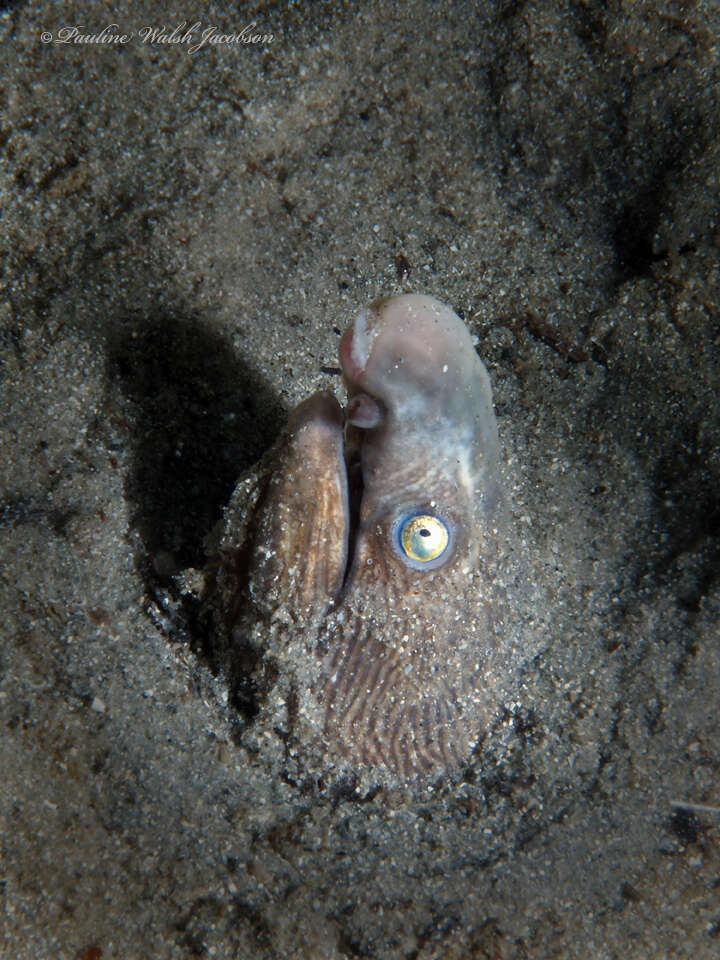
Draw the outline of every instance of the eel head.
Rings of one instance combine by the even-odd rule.
[[[318,393],[297,407],[279,440],[254,471],[240,481],[227,510],[224,530],[215,559],[214,587],[210,597],[217,634],[237,703],[244,708],[257,743],[280,736],[287,751],[318,776],[340,771],[383,782],[425,780],[459,768],[500,705],[511,660],[511,642],[503,627],[503,542],[502,504],[496,480],[497,432],[489,379],[462,320],[447,307],[429,296],[405,295],[375,301],[341,337],[340,357],[348,398],[344,411],[332,394]]]

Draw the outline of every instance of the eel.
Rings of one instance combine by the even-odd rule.
[[[489,378],[463,321],[449,308],[430,296],[412,294],[379,299],[363,311],[342,337],[338,351],[348,398],[344,409],[331,393],[319,392],[297,406],[276,444],[235,488],[214,553],[212,584],[208,597],[220,660],[227,665],[234,702],[244,715],[248,735],[259,752],[280,741],[284,755],[318,778],[351,776],[368,783],[399,784],[428,781],[457,773],[499,709],[513,656],[504,618],[504,510],[497,477],[498,437]]]

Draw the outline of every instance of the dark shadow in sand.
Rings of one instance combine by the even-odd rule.
[[[132,521],[150,557],[163,553],[167,567],[203,566],[204,560],[203,539],[218,520],[239,476],[271,445],[286,418],[286,410],[260,374],[247,365],[237,351],[204,322],[191,316],[174,315],[160,310],[154,315],[139,318],[113,332],[108,348],[108,371],[135,406],[134,439],[134,462],[125,491],[134,513]]]

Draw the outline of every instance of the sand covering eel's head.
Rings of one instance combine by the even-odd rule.
[[[342,769],[385,782],[431,777],[460,766],[498,706],[510,658],[503,631],[499,571],[499,504],[495,476],[497,433],[489,380],[463,322],[447,307],[428,296],[408,295],[379,300],[362,313],[341,339],[340,358],[349,397],[345,413],[331,394],[318,393],[297,408],[279,441],[252,474],[241,480],[228,508],[212,601],[236,699],[247,706],[248,728],[258,748],[280,737],[285,751],[318,776]]]

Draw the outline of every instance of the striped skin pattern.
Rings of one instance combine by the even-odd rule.
[[[280,730],[285,742],[318,776],[350,771],[368,782],[398,783],[429,780],[459,768],[498,709],[510,654],[503,626],[502,513],[496,483],[497,432],[488,377],[463,323],[451,310],[429,296],[407,295],[378,301],[362,313],[341,339],[340,358],[349,399],[344,412],[331,394],[316,394],[297,408],[279,442],[234,492],[218,554],[214,606],[233,688],[254,692],[252,724],[259,747]],[[425,542],[440,529],[441,553],[426,560]],[[416,518],[414,541],[401,538],[408,519]]]

